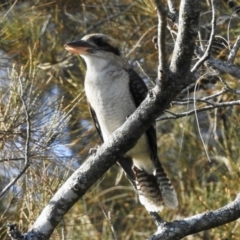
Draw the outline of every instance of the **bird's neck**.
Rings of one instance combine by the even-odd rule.
[[[97,72],[101,72],[105,70],[109,67],[111,66],[110,61],[110,60],[106,58],[107,59],[103,58],[100,58],[96,56],[88,57],[83,56],[84,59],[86,63],[87,67],[87,71],[90,72],[88,71],[94,72],[92,71]]]
[[[108,54],[101,52],[100,52],[95,55],[88,56],[84,55],[82,55],[86,63],[87,67],[87,71],[96,71],[94,72],[110,71],[120,69],[128,68],[129,67],[127,62],[124,58],[117,56],[113,54]]]

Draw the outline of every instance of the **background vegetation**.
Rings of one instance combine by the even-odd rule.
[[[154,81],[157,75],[157,52],[152,41],[157,32],[157,16],[151,1],[108,0],[72,1],[32,1],[17,0],[1,2],[0,10],[1,18],[0,43],[1,49],[0,78],[0,185],[2,189],[29,164],[27,170],[3,197],[0,203],[0,239],[7,239],[6,230],[7,221],[17,222],[23,232],[27,231],[48,201],[67,178],[87,157],[89,149],[100,143],[90,119],[83,90],[85,67],[83,60],[77,56],[70,55],[62,46],[66,43],[81,38],[88,33],[101,32],[112,36],[121,42],[123,52],[133,66],[151,87],[149,79]],[[240,131],[239,106],[232,106],[174,120],[158,121],[158,136],[159,156],[178,193],[179,207],[175,210],[164,209],[160,216],[167,220],[173,220],[220,207],[234,199],[239,189],[240,152],[239,143]],[[144,239],[151,235],[156,228],[147,212],[138,201],[136,194],[116,165],[104,176],[64,218],[51,239],[113,239],[112,228],[120,239]],[[230,49],[239,34],[239,17],[228,8],[224,1],[217,1],[217,29],[213,54],[217,59],[226,60]],[[211,95],[222,89],[223,84],[216,75],[221,76],[232,88],[239,89],[239,80],[227,74],[216,72],[212,69],[202,68],[200,72],[202,77],[194,93],[194,86],[177,98],[199,97]],[[194,235],[193,239],[237,239],[240,234],[240,227],[237,221],[218,228]],[[209,36],[211,14],[207,1],[202,3],[201,23],[202,43],[206,43]],[[176,26],[169,21],[170,26],[167,38],[168,51],[170,55],[173,48]],[[239,99],[239,95],[227,93],[217,98],[216,102],[222,102]],[[192,109],[193,105],[173,105],[170,110],[179,113]],[[198,119],[200,131],[209,155],[209,160],[199,135],[196,118]],[[197,103],[198,108],[205,103]],[[234,63],[239,64],[238,56]]]

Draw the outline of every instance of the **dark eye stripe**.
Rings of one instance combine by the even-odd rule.
[[[118,56],[122,55],[121,54],[119,49],[115,47],[114,47],[107,42],[105,41],[100,37],[94,37],[90,40],[100,49],[106,51],[111,52]]]

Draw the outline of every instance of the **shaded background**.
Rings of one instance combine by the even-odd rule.
[[[84,35],[97,32],[110,35],[121,43],[123,55],[128,58],[130,63],[151,88],[157,74],[157,52],[152,41],[157,32],[157,16],[151,1],[121,1],[116,0],[96,1],[92,0],[86,1],[26,1],[17,0],[13,1],[1,1],[0,10],[0,100],[0,183],[1,189],[23,169],[26,153],[26,144],[29,144],[28,156],[30,167],[4,197],[0,203],[0,239],[6,239],[6,223],[10,221],[18,223],[21,230],[25,233],[56,191],[73,171],[87,158],[89,149],[97,146],[100,142],[91,121],[87,106],[83,87],[85,71],[85,64],[79,56],[69,54],[63,47],[65,43],[81,39]],[[201,131],[211,162],[209,162],[198,134],[195,115],[176,120],[157,121],[159,156],[177,192],[179,199],[179,207],[175,210],[164,209],[161,216],[168,221],[215,209],[231,201],[239,190],[239,127],[239,106],[209,111],[197,115]],[[64,218],[54,233],[51,239],[85,239],[113,239],[111,225],[115,230],[118,239],[143,239],[148,237],[157,229],[144,208],[139,202],[136,194],[117,166],[113,166],[70,211]],[[217,59],[226,60],[229,52],[229,46],[232,46],[239,34],[239,17],[226,6],[224,1],[217,1],[217,10],[218,22],[213,54]],[[237,221],[224,226],[194,235],[185,239],[238,239],[240,228]],[[209,69],[202,68],[198,75],[205,75],[196,91],[196,97],[210,95],[220,90],[223,86]],[[210,31],[211,12],[207,2],[202,1],[201,28],[203,44],[207,44]],[[170,60],[177,28],[171,21],[167,37],[167,50]],[[225,74],[221,74],[231,87],[239,89],[238,80]],[[236,96],[228,93],[216,100],[222,102],[240,99]],[[186,106],[173,106],[170,111],[183,112],[193,108],[190,104]],[[26,111],[30,120],[30,141],[26,142],[28,127],[26,119]],[[179,98],[193,97],[193,88],[187,93],[183,93]],[[21,97],[28,107],[24,108]],[[239,63],[236,57],[235,65]]]

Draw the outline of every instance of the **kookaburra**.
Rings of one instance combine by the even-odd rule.
[[[84,37],[79,41],[68,43],[65,45],[65,49],[72,53],[78,54],[85,60],[87,67],[85,82],[85,91],[92,117],[98,133],[102,141],[106,142],[114,131],[119,128],[141,103],[148,94],[148,90],[144,82],[136,72],[131,68],[126,60],[121,55],[119,44],[110,37],[103,34],[91,34]],[[138,141],[134,147],[126,153],[125,157],[118,162],[138,192],[140,201],[149,212],[154,212],[161,211],[163,207],[163,201],[169,208],[175,208],[178,204],[177,196],[173,187],[162,167],[157,154],[156,131],[153,124]]]

